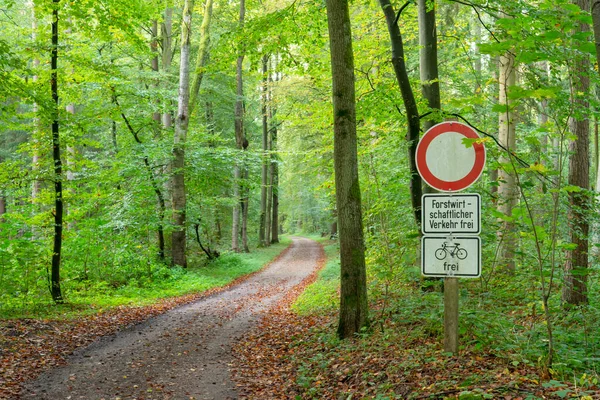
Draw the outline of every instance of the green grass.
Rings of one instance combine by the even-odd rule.
[[[314,283],[308,286],[292,307],[294,311],[301,315],[306,315],[316,313],[325,313],[336,310],[339,306],[339,297],[337,293],[340,283],[340,274],[339,245],[337,243],[325,245],[324,247],[327,259],[325,267],[320,272],[318,278]],[[322,240],[313,238],[325,244],[331,242],[327,240]]]
[[[65,280],[62,286],[66,303],[58,306],[52,302],[49,295],[39,298],[26,298],[0,302],[0,319],[17,318],[76,318],[80,316],[94,314],[106,309],[121,306],[139,306],[151,304],[161,299],[203,292],[218,287],[224,286],[238,278],[261,269],[283,251],[292,241],[287,237],[282,237],[280,243],[269,247],[256,249],[247,254],[224,253],[217,259],[203,266],[191,266],[186,269],[180,268],[172,268],[162,265],[155,265],[147,275],[129,278],[125,284],[116,285],[106,281],[87,281]]]

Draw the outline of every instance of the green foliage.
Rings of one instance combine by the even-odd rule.
[[[37,265],[29,265],[24,256],[32,251],[26,247],[30,241],[22,240],[18,248],[12,246],[5,250],[0,249],[0,261],[3,268],[0,286],[11,290],[3,290],[0,294],[0,318],[47,317],[76,317],[82,313],[96,313],[103,309],[123,305],[144,305],[153,303],[158,299],[202,292],[226,285],[237,278],[259,270],[273,259],[291,243],[290,239],[284,237],[281,243],[262,249],[258,249],[249,256],[242,256],[232,253],[226,253],[207,265],[198,265],[185,269],[179,267],[173,268],[158,262],[148,262],[148,256],[137,255],[139,248],[130,250],[126,244],[118,253],[93,255],[96,250],[92,245],[88,246],[89,257],[83,266],[74,265],[67,263],[63,269],[63,290],[66,302],[65,306],[53,306],[47,293],[47,281],[46,272]],[[40,253],[40,259],[45,261],[50,258]],[[5,265],[7,259],[11,259],[11,264]],[[111,265],[105,265],[110,259]],[[104,248],[100,253],[108,251]],[[36,246],[39,250],[44,247]]]

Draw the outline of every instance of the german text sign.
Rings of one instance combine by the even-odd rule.
[[[426,194],[422,196],[422,231],[425,235],[446,233],[465,234],[479,234],[481,230],[481,199],[479,194]]]
[[[481,274],[481,244],[479,236],[457,236],[449,235],[447,236],[438,235],[434,236],[423,236],[421,250],[422,250],[421,259],[422,274],[425,276],[436,277],[451,277],[478,278]]]

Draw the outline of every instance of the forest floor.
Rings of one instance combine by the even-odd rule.
[[[316,313],[301,316],[289,308],[312,281],[327,261],[322,247],[309,239],[295,238],[291,246],[261,271],[239,279],[226,287],[206,293],[173,298],[146,307],[122,307],[100,314],[67,321],[29,319],[0,321],[0,399],[221,399],[421,399],[552,399],[557,398],[600,399],[600,390],[597,385],[576,380],[569,383],[554,381],[534,365],[512,362],[490,350],[476,350],[466,345],[457,358],[442,352],[437,334],[421,335],[418,326],[389,322],[351,340],[341,342],[335,338],[335,313]]]
[[[311,279],[323,260],[322,247],[310,239],[294,238],[292,245],[266,268],[225,289],[201,298],[180,298],[173,304],[166,302],[150,307],[117,309],[110,313],[68,322],[46,322],[38,320],[20,320],[2,324],[0,334],[4,338],[2,360],[0,367],[0,398],[77,399],[231,399],[239,397],[238,390],[231,379],[232,345],[260,320],[261,316],[295,287],[302,286]],[[163,312],[176,304],[190,301],[191,303]]]

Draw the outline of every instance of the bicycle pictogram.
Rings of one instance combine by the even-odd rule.
[[[438,260],[444,260],[449,255],[452,257],[456,257],[461,260],[465,260],[468,255],[467,251],[463,248],[460,248],[460,243],[455,243],[448,246],[448,242],[444,242],[441,247],[436,250],[434,254]]]

